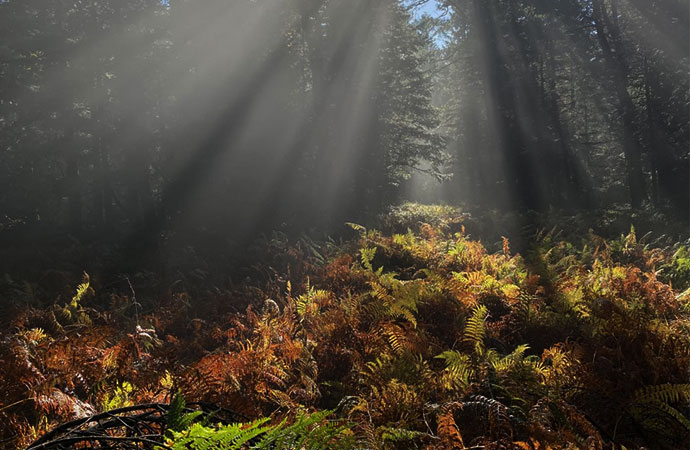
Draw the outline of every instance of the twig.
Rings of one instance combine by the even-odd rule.
[[[125,277],[126,280],[130,289],[132,297],[132,302],[135,308],[135,318],[136,324],[138,327],[139,323],[138,308],[139,304],[136,298],[136,294],[132,284],[129,278],[130,277]]]

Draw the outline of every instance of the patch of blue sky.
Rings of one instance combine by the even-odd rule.
[[[430,16],[434,18],[438,18],[447,14],[446,8],[441,9],[437,0],[427,0],[424,2],[420,2],[420,0],[405,0],[405,4],[410,5],[419,4],[412,9],[412,16],[417,19],[425,15]],[[440,47],[444,47],[447,43],[446,37],[441,34],[435,34],[433,37],[435,43]]]
[[[425,14],[433,17],[437,17],[444,13],[439,7],[437,0],[426,0],[426,1],[417,6],[413,10],[413,14],[416,18],[420,17]],[[411,5],[419,2],[419,0],[405,0],[404,4]]]

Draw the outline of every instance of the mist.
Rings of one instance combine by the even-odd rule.
[[[690,449],[690,1],[686,0],[0,0],[0,449],[52,450],[91,449],[147,450],[216,449],[385,450],[398,449]]]
[[[85,242],[106,241],[119,253],[153,251],[171,237],[218,232],[234,242],[246,242],[277,229],[289,233],[340,233],[345,222],[373,223],[389,206],[410,200],[461,205],[474,210],[579,212],[613,207],[650,208],[688,220],[688,111],[687,106],[688,19],[683,2],[594,1],[512,2],[354,0],[209,1],[155,0],[78,2],[7,0],[0,3],[2,22],[0,123],[2,127],[2,228],[23,235],[56,233]]]

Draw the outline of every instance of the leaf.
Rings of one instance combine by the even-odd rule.
[[[465,341],[473,345],[476,354],[481,356],[485,350],[484,342],[486,335],[485,323],[489,313],[487,307],[484,305],[479,305],[474,310],[468,319],[465,327],[464,338]]]

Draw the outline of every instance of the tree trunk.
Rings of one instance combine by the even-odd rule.
[[[511,205],[518,208],[539,209],[539,193],[536,187],[533,175],[533,168],[529,160],[524,136],[516,122],[517,113],[515,105],[514,92],[514,85],[506,73],[503,60],[499,48],[498,37],[501,33],[497,26],[494,18],[493,3],[486,0],[474,0],[473,4],[483,55],[484,81],[486,85],[486,100],[489,119],[497,128],[498,145],[504,157],[505,172],[508,184],[515,192],[515,196]]]
[[[620,36],[617,29],[608,19],[608,15],[602,0],[593,0],[593,16],[596,32],[607,66],[613,77],[618,103],[618,108],[620,113],[623,138],[623,149],[626,161],[627,182],[630,194],[632,208],[639,208],[642,204],[646,197],[644,175],[642,169],[641,151],[639,143],[634,133],[634,127],[635,107],[628,91],[628,69],[624,60],[623,50],[620,44]],[[606,28],[611,35],[607,34]]]
[[[653,97],[653,90],[652,85],[656,83],[656,76],[653,70],[650,70],[647,58],[646,57],[644,62],[645,68],[645,101],[647,116],[647,149],[651,164],[651,173],[652,177],[651,190],[652,202],[655,207],[659,207],[659,163],[657,154],[659,145],[657,139],[656,126],[654,118],[655,108]]]

